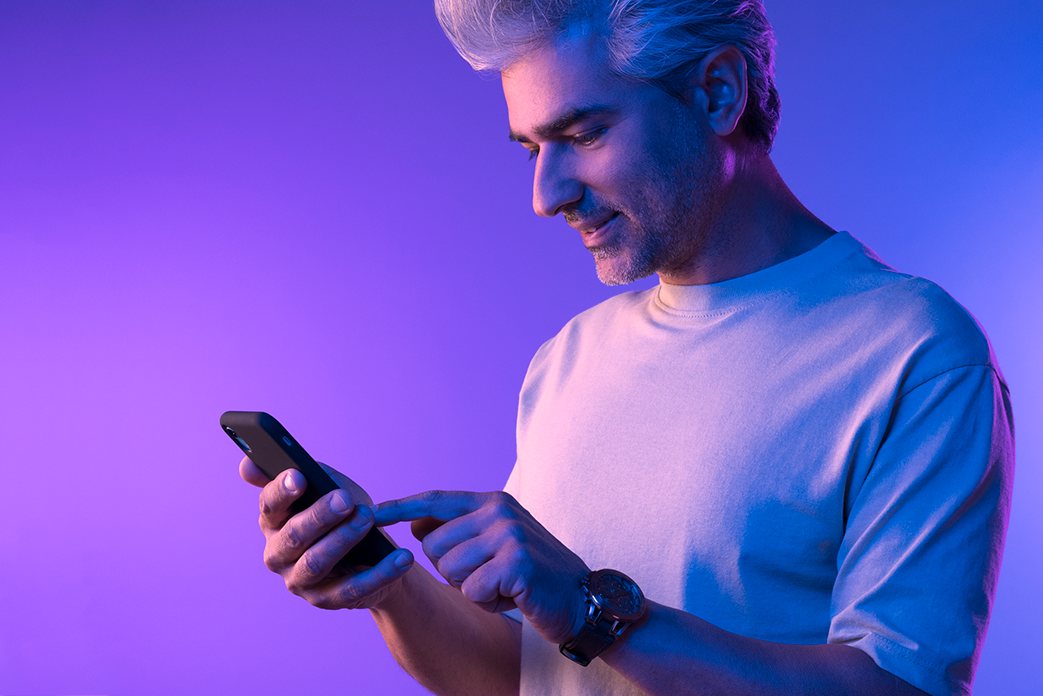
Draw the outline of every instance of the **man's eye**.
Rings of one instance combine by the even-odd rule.
[[[578,145],[583,146],[588,146],[592,145],[605,133],[606,129],[604,128],[599,128],[579,134],[573,137],[573,142]]]
[[[538,148],[530,148],[532,149],[527,148],[528,154],[528,160],[530,161],[534,160],[537,156],[539,152]]]

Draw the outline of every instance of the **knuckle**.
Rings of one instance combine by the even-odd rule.
[[[489,594],[486,582],[484,578],[476,574],[469,577],[461,584],[460,589],[464,596],[473,602],[482,600]]]
[[[324,561],[315,553],[304,553],[298,562],[297,567],[302,580],[307,581],[312,581],[323,576],[326,570]]]
[[[524,525],[516,520],[506,519],[499,519],[490,528],[490,532],[492,536],[501,546],[516,545],[523,545],[527,539],[527,531]]]
[[[361,536],[359,531],[351,524],[342,524],[330,531],[326,538],[334,545],[330,548],[344,554],[349,550],[359,541]]]
[[[422,549],[427,557],[436,565],[441,559],[440,549],[437,545],[435,539],[432,539],[432,535],[428,535],[421,543]]]
[[[326,538],[328,541],[326,548],[328,554],[337,558],[343,557],[357,545],[361,539],[360,533],[347,525],[342,525],[329,533]]]
[[[312,605],[318,608],[326,610],[331,610],[339,608],[334,600],[327,595],[323,594],[308,600]]]
[[[514,501],[513,497],[502,491],[495,491],[490,494],[487,503],[499,517],[512,519],[515,518]]]
[[[530,559],[529,554],[524,545],[519,543],[512,543],[507,545],[506,551],[506,555],[509,565],[516,568],[526,568]]]
[[[259,498],[262,511],[268,514],[275,512],[283,506],[284,493],[284,489],[278,480],[271,481],[262,488]]]
[[[303,542],[300,532],[296,527],[289,525],[283,528],[283,537],[285,546],[291,549],[295,549],[300,548]]]
[[[524,545],[527,540],[527,535],[525,529],[521,524],[507,524],[503,527],[506,538],[520,546]]]
[[[318,528],[326,527],[329,523],[329,518],[332,514],[329,508],[328,502],[324,501],[311,506],[308,517],[312,525]]]
[[[263,561],[265,566],[272,572],[279,572],[281,566],[276,559],[275,551],[269,543],[265,548],[263,554]]]

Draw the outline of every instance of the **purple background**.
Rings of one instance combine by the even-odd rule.
[[[538,220],[530,209],[531,166],[510,142],[498,80],[475,77],[444,40],[427,2],[43,2],[2,0],[0,7],[0,429],[3,439],[0,541],[0,694],[296,693],[342,687],[396,695],[424,692],[394,664],[366,612],[324,612],[291,595],[262,564],[255,491],[239,480],[236,452],[216,423],[225,408],[272,411],[321,459],[350,472],[380,500],[431,488],[495,489],[512,466],[516,394],[531,354],[572,315],[617,291],[598,285],[589,255],[562,221]],[[894,266],[938,281],[973,312],[988,330],[1014,394],[1019,465],[1005,564],[976,686],[979,694],[1043,694],[1040,671],[1041,493],[1040,263],[1043,253],[1043,6],[1036,0],[838,3],[768,3],[779,38],[778,81],[785,108],[774,160],[798,196],[830,225],[853,232]]]

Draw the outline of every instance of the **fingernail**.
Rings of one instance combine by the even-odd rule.
[[[400,568],[404,568],[408,566],[412,563],[412,559],[407,552],[403,551],[398,554],[394,561],[394,565]]]
[[[289,492],[293,493],[297,493],[298,487],[293,472],[291,471],[286,474],[283,481],[284,486]]]
[[[349,508],[343,494],[338,492],[334,492],[331,497],[329,502],[330,508],[334,513],[341,514],[347,512]]]

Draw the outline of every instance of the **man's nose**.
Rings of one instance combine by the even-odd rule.
[[[545,147],[538,153],[534,175],[533,194],[533,207],[536,214],[545,217],[553,217],[565,207],[578,202],[583,197],[583,186],[572,167],[567,153],[559,153],[555,147]]]

